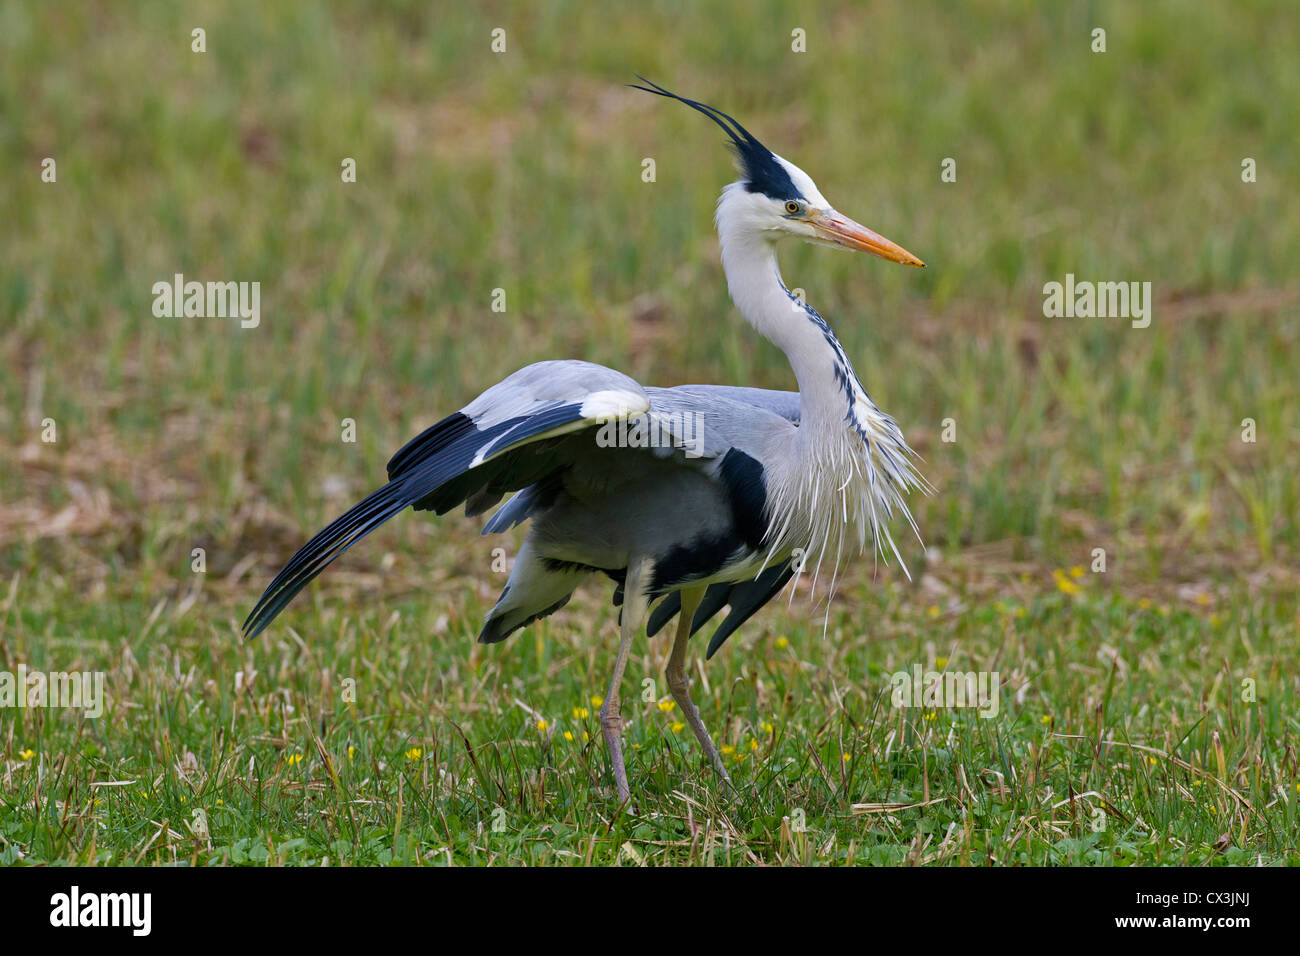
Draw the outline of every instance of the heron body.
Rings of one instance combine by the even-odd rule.
[[[514,492],[483,527],[486,535],[531,523],[506,585],[484,624],[479,641],[492,644],[562,607],[585,577],[599,571],[616,581],[615,602],[621,604],[619,651],[601,715],[619,798],[630,796],[622,758],[619,686],[633,640],[644,620],[651,637],[677,616],[676,635],[666,674],[671,692],[717,771],[727,774],[692,701],[684,665],[688,638],[725,607],[728,611],[710,639],[707,657],[798,573],[867,549],[898,557],[887,522],[899,512],[912,524],[904,496],[925,486],[898,425],[872,402],[827,321],[786,289],[777,266],[776,243],[786,236],[867,251],[892,261],[920,267],[916,257],[835,211],[804,172],[773,154],[726,114],[651,84],[639,88],[673,98],[708,116],[728,133],[743,176],[722,192],[715,219],[730,296],[752,326],[786,353],[799,385],[798,393],[715,385],[646,387],[616,370],[577,360],[542,361],[519,370],[407,443],[388,463],[388,481],[313,537],[274,578],[243,626],[246,637],[258,635],[301,589],[352,544],[406,507],[443,513],[463,504],[468,516],[480,515]]]

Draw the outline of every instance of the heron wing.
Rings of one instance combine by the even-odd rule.
[[[472,497],[528,486],[555,469],[555,440],[608,421],[645,414],[650,405],[645,390],[630,377],[598,365],[575,361],[550,361],[527,366],[498,383],[456,413],[435,424],[405,445],[388,463],[389,482],[360,501],[307,542],[274,578],[242,625],[247,639],[258,635],[304,587],[347,549],[408,506],[442,513]]]
[[[644,416],[647,432],[659,439],[652,447],[599,447],[591,441],[567,446],[567,489],[581,497],[587,484],[593,497],[603,496],[611,486],[645,475],[647,454],[669,462],[677,469],[702,472],[722,485],[737,480],[736,462],[743,455],[760,461],[789,434],[789,424],[798,422],[798,393],[728,386],[689,385],[667,388],[645,387],[650,405]],[[482,529],[484,535],[502,532],[519,525],[553,503],[557,486],[551,474],[534,484],[527,484],[493,515]],[[490,487],[484,495],[467,501],[467,514],[476,514],[494,505],[500,496],[492,496]],[[689,477],[655,469],[658,481]],[[741,473],[751,486],[760,478],[761,469]],[[745,510],[748,525],[755,525],[762,517],[751,508]],[[626,423],[629,434],[641,423],[630,417]],[[757,493],[747,496],[758,500],[759,509],[766,495]]]
[[[680,386],[667,390],[678,394],[696,397],[708,401],[716,398],[751,406],[778,415],[797,426],[800,422],[800,400],[798,392],[763,389],[754,387],[697,384]]]

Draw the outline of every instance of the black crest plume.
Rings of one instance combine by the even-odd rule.
[[[745,178],[745,188],[751,192],[757,192],[779,201],[794,199],[806,199],[794,184],[786,170],[767,148],[733,118],[711,106],[677,95],[637,74],[637,78],[647,85],[627,84],[632,88],[677,100],[709,117],[728,134],[730,145],[738,160]]]

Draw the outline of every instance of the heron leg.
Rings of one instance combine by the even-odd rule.
[[[631,798],[623,756],[621,739],[622,721],[620,710],[620,686],[634,637],[638,632],[646,611],[645,583],[652,567],[648,560],[630,561],[624,584],[624,601],[621,614],[620,645],[611,681],[600,711],[600,719],[611,761],[620,804]]]
[[[676,703],[681,707],[686,719],[710,761],[724,781],[731,784],[730,777],[689,693],[689,683],[685,670],[685,656],[694,614],[704,595],[705,588],[682,589],[681,596],[681,606],[676,635],[665,673],[669,688]]]

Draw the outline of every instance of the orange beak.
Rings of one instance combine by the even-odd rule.
[[[826,214],[810,220],[811,224],[821,236],[830,241],[848,248],[867,252],[892,262],[923,269],[926,263],[888,239],[835,211]]]

